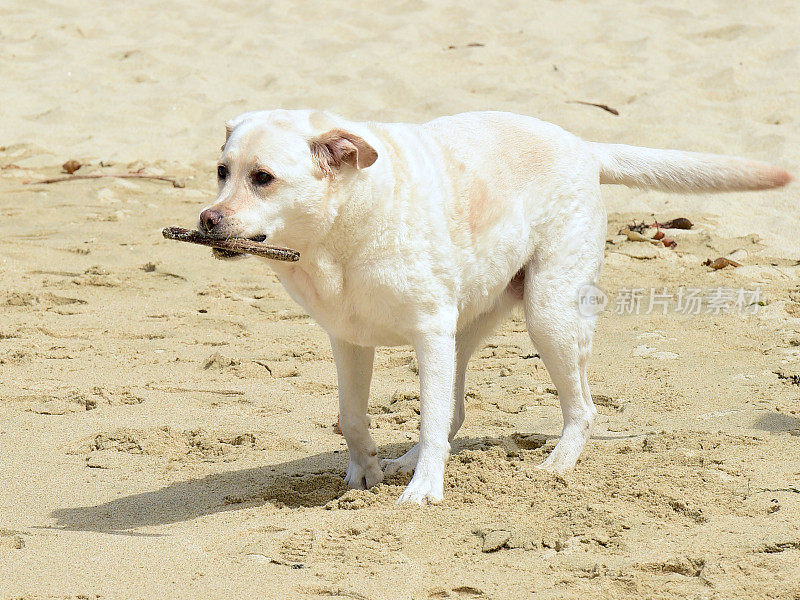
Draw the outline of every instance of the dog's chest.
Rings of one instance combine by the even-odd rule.
[[[409,342],[401,332],[397,318],[384,308],[387,304],[381,293],[360,281],[356,283],[343,276],[338,265],[326,264],[321,268],[317,265],[307,269],[291,266],[278,270],[279,279],[291,297],[299,304],[331,335],[358,345],[371,346],[403,344]]]

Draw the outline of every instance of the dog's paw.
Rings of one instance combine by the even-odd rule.
[[[537,468],[550,472],[561,475],[565,474],[573,469],[584,447],[589,436],[589,427],[575,427],[573,428],[566,428],[555,447],[545,461],[538,465]]]
[[[573,446],[561,447],[557,446],[543,462],[536,466],[536,468],[559,475],[563,475],[571,471],[574,467],[581,452],[581,448],[576,448]]]
[[[417,444],[404,454],[398,458],[394,459],[385,459],[381,461],[381,466],[387,478],[398,473],[405,474],[412,474],[416,466],[419,455],[419,446]]]
[[[573,467],[569,463],[565,464],[562,460],[554,459],[551,454],[545,461],[535,466],[536,468],[545,471],[559,475],[563,475],[570,471]]]
[[[421,476],[417,474],[412,479],[397,501],[398,504],[412,503],[417,504],[429,504],[441,502],[443,498],[443,478],[429,475],[425,476]]]
[[[384,475],[376,459],[374,457],[364,466],[354,459],[350,460],[344,480],[349,487],[356,489],[368,489],[381,482]]]

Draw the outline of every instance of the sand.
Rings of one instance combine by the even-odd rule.
[[[0,7],[0,273],[0,598],[582,598],[800,598],[800,277],[796,185],[774,192],[689,196],[606,188],[609,244],[601,286],[611,300],[599,321],[590,379],[601,414],[593,437],[575,471],[560,478],[534,469],[554,444],[561,425],[558,399],[517,314],[476,354],[468,374],[467,418],[447,469],[445,502],[425,509],[394,504],[407,478],[393,478],[368,491],[348,491],[342,482],[347,448],[334,426],[337,417],[335,372],[325,333],[288,298],[265,262],[254,259],[229,263],[212,260],[209,250],[162,240],[161,227],[192,224],[214,193],[213,167],[227,118],[257,108],[329,108],[356,119],[419,121],[468,109],[501,109],[537,115],[589,139],[737,154],[773,162],[797,173],[800,162],[798,12],[793,2],[619,2],[369,3],[274,2],[235,6],[219,2],[80,3],[72,1]],[[378,350],[370,409],[380,456],[396,457],[416,440],[419,404],[413,352],[404,347]],[[618,301],[630,288],[762,289],[754,314],[617,314]],[[679,243],[673,251],[615,235],[625,223],[690,217],[694,230],[669,232]],[[57,175],[68,158],[86,164],[77,173],[116,173],[140,170],[179,181],[101,179],[52,184],[25,183]],[[711,271],[702,261],[732,254],[744,267]],[[620,115],[577,103],[573,99],[608,104]]]

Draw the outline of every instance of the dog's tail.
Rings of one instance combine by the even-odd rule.
[[[730,156],[671,150],[655,149],[618,144],[591,143],[592,150],[600,164],[600,184],[618,184],[640,188],[648,188],[674,192],[695,192],[757,190],[781,187],[792,181],[792,177],[787,171],[769,164]]]

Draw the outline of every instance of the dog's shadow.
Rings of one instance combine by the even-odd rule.
[[[332,451],[277,464],[209,475],[201,478],[176,482],[159,489],[118,498],[99,505],[57,509],[49,515],[57,521],[51,528],[140,536],[160,535],[135,531],[138,529],[186,521],[202,516],[270,502],[291,508],[324,506],[346,494],[348,489],[343,479],[347,458],[346,452]],[[509,436],[476,438],[457,438],[453,444],[453,454],[466,450],[487,450],[495,446],[502,446],[508,449],[541,449],[543,458],[550,449],[542,447],[554,443],[558,436],[535,433],[527,434],[516,433]],[[755,428],[770,431],[800,431],[800,419],[783,415],[767,414],[754,424]],[[411,447],[412,443],[382,445],[379,449],[379,457],[398,457]],[[611,441],[645,437],[646,433],[629,435],[608,435],[592,436],[592,440]],[[388,482],[405,485],[409,477],[397,476]]]
[[[238,509],[270,501],[289,508],[323,506],[345,494],[348,490],[343,478],[347,457],[346,452],[327,452],[269,466],[251,468],[210,475],[200,478],[176,482],[159,489],[122,497],[97,505],[56,509],[50,514],[56,521],[53,528],[83,531],[95,531],[131,535],[155,535],[134,531],[138,529],[185,521],[206,515]],[[521,446],[520,439],[528,439],[531,447],[539,447],[553,437],[539,434],[517,435],[501,438],[458,438],[453,445],[454,454],[463,450],[486,449],[500,445]],[[411,447],[412,443],[383,445],[379,450],[379,457],[398,457]],[[402,484],[407,483],[401,476],[395,482]]]

